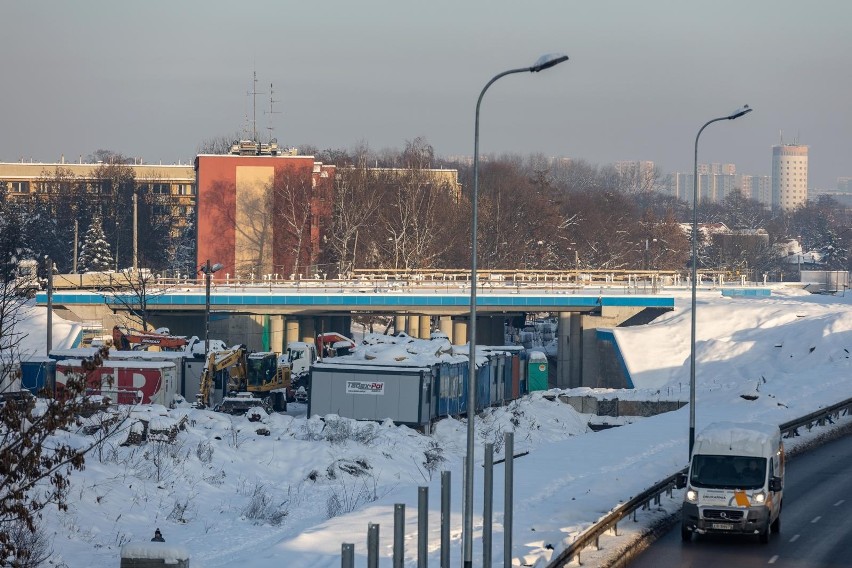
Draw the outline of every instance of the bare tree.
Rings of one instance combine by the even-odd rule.
[[[359,259],[364,259],[370,226],[374,226],[376,213],[382,201],[382,195],[377,189],[377,179],[381,176],[374,170],[368,169],[369,151],[364,145],[356,151],[357,161],[354,167],[337,169],[336,184],[334,195],[332,219],[332,230],[327,233],[327,246],[337,265],[338,273],[342,275],[350,273],[358,265]]]
[[[114,311],[124,311],[135,326],[141,327],[143,331],[149,331],[150,305],[155,302],[157,298],[167,293],[172,286],[165,286],[160,283],[156,275],[147,269],[128,269],[116,273],[112,278],[113,286],[109,289],[102,290],[104,299],[108,307]]]
[[[215,136],[204,140],[197,146],[197,154],[208,154],[219,155],[228,154],[233,144],[241,139],[241,135],[238,131],[230,135],[225,135]]]
[[[275,248],[286,252],[285,258],[288,262],[283,267],[284,273],[300,274],[313,263],[310,234],[313,218],[311,172],[293,172],[286,170],[278,170],[274,176],[270,190],[272,203],[275,208]]]
[[[27,316],[25,307],[9,281],[5,279],[0,285],[0,373],[3,379],[0,388],[0,564],[5,565],[12,558],[32,559],[45,552],[38,544],[38,521],[46,507],[53,505],[65,511],[72,472],[83,468],[86,454],[104,441],[104,437],[80,446],[57,433],[75,426],[78,415],[90,405],[86,393],[88,377],[108,354],[108,345],[93,357],[82,362],[82,374],[67,379],[60,397],[45,399],[36,399],[26,391],[20,392],[14,379],[20,374],[22,332],[18,326]],[[110,424],[110,435],[122,426],[122,419]]]

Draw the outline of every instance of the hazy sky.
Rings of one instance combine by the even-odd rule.
[[[282,146],[309,144],[322,148],[349,148],[364,140],[372,149],[402,148],[405,141],[423,135],[439,155],[473,155],[475,102],[483,86],[500,71],[530,65],[544,52],[565,52],[571,60],[540,74],[519,74],[501,78],[486,94],[480,114],[480,152],[540,153],[581,158],[600,165],[620,160],[653,160],[665,171],[692,171],[694,139],[701,124],[747,103],[756,110],[742,119],[712,125],[701,135],[699,162],[735,162],[740,173],[770,175],[772,145],[796,140],[810,147],[810,186],[834,189],[837,176],[852,176],[852,3],[847,0],[571,1],[433,0],[429,2],[353,0],[240,2],[151,0],[133,3],[112,1],[16,0],[2,2],[0,161],[78,159],[102,148],[164,164],[192,160],[201,141],[250,129],[254,107],[258,133],[267,138],[269,125]],[[258,78],[255,108],[250,95],[255,70]],[[276,99],[270,114],[270,82]]]

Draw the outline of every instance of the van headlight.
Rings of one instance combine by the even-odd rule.
[[[766,497],[765,493],[761,491],[752,495],[753,499],[756,503],[763,504],[765,501]]]
[[[686,493],[686,497],[687,501],[692,502],[696,502],[698,498],[698,492],[693,489],[689,489]]]

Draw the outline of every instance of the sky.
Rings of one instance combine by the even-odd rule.
[[[431,437],[388,423],[359,423],[326,417],[326,431],[352,432],[336,443],[322,437],[319,417],[306,418],[304,406],[292,404],[286,414],[272,414],[257,422],[204,410],[140,406],[133,418],[147,415],[165,426],[187,416],[188,423],[162,461],[157,481],[156,445],[118,446],[121,435],[99,456],[90,455],[85,470],[72,474],[69,510],[45,515],[45,530],[53,539],[54,561],[70,566],[115,567],[122,546],[129,543],[144,554],[151,551],[154,528],[161,529],[169,553],[189,555],[193,568],[240,566],[247,568],[339,567],[341,543],[355,543],[356,566],[365,566],[367,523],[380,524],[381,566],[391,566],[394,503],[406,504],[406,566],[416,566],[417,487],[429,486],[429,565],[439,564],[440,470],[450,471],[452,482],[451,566],[461,565],[461,483],[466,443],[466,423],[450,418],[438,422]],[[514,430],[515,454],[528,453],[515,461],[513,556],[517,564],[541,566],[610,509],[686,466],[689,407],[654,417],[616,419],[621,426],[594,433],[587,427],[590,420],[601,420],[537,393],[477,417],[474,535],[474,565],[481,564],[482,461],[484,442],[494,442],[502,458],[502,433]],[[780,424],[852,396],[852,295],[816,295],[775,284],[770,297],[722,298],[718,289],[698,290],[696,360],[696,430],[719,420]],[[615,337],[637,389],[629,390],[574,389],[566,393],[643,400],[688,400],[690,301],[688,290],[673,290],[676,308],[647,325],[614,329]],[[494,473],[494,564],[503,565],[504,469],[498,466]],[[623,539],[635,538],[640,528],[678,509],[683,492],[676,492],[653,511],[619,527]],[[27,349],[43,349],[44,318],[34,315],[21,325],[29,332]],[[588,549],[583,556],[584,566],[593,566],[626,543],[606,536],[600,554]],[[443,464],[431,473],[424,465],[425,452],[434,446],[442,448]],[[786,442],[789,449],[818,434],[817,430]],[[288,511],[279,524],[263,522],[282,510]],[[360,466],[361,475],[344,474],[340,466]],[[66,438],[72,443],[84,443],[77,431]],[[328,517],[336,498],[340,514]],[[255,434],[257,427],[268,428],[270,436]],[[364,492],[374,494],[375,500],[362,499]]]
[[[385,0],[302,2],[259,0],[251,3],[153,0],[132,6],[107,1],[15,0],[3,3],[3,21],[14,22],[0,36],[0,49],[7,54],[3,75],[0,161],[78,159],[104,148],[153,163],[190,163],[204,140],[256,131],[262,140],[272,134],[282,145],[348,149],[364,141],[374,150],[403,148],[406,141],[423,136],[440,156],[473,155],[476,99],[488,81],[502,71],[530,66],[543,53],[566,53],[571,60],[540,74],[512,74],[490,87],[480,110],[480,153],[565,156],[601,165],[621,160],[652,160],[665,172],[692,171],[695,136],[703,123],[749,103],[754,112],[732,123],[713,124],[700,138],[699,163],[735,163],[739,173],[771,174],[771,147],[782,141],[809,145],[810,187],[833,190],[839,176],[852,176],[850,159],[852,37],[848,32],[852,4],[843,0],[812,2],[780,0],[678,2],[674,0],[583,2],[436,1],[421,5]]]

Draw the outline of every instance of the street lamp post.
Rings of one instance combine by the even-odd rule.
[[[223,268],[222,264],[218,263],[211,265],[209,258],[204,264],[200,266],[198,271],[204,273],[205,277],[205,348],[204,353],[206,366],[209,353],[209,334],[210,312],[210,292],[212,275]]]
[[[475,118],[474,162],[473,173],[474,179],[472,197],[471,258],[470,291],[469,350],[467,429],[467,452],[465,464],[465,476],[463,514],[463,568],[472,568],[473,491],[474,461],[474,418],[476,410],[476,329],[477,261],[477,211],[479,155],[479,116],[481,103],[487,89],[497,80],[507,75],[525,72],[538,72],[549,68],[568,60],[568,56],[563,54],[547,54],[540,57],[533,66],[508,70],[496,75],[484,86],[477,100]]]
[[[732,120],[740,117],[752,111],[750,106],[746,105],[726,116],[715,118],[707,122],[701,127],[696,136],[694,148],[694,165],[693,188],[691,252],[691,332],[690,355],[690,378],[689,393],[690,399],[689,404],[690,408],[689,425],[689,457],[691,460],[695,437],[695,400],[696,372],[695,357],[696,335],[697,248],[697,204],[699,199],[698,182],[698,145],[700,136],[704,129],[712,123],[724,120]]]

